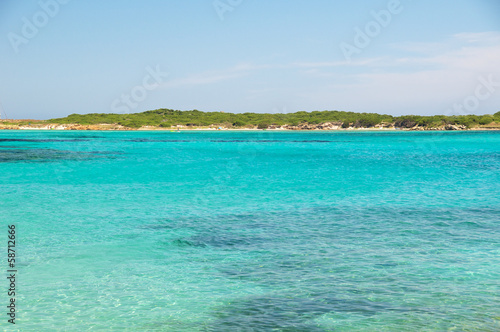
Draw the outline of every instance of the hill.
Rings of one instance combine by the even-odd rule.
[[[361,113],[338,111],[324,111],[285,113],[242,113],[204,112],[197,110],[184,111],[168,109],[159,109],[139,113],[123,114],[104,113],[72,114],[66,117],[41,121],[29,120],[5,120],[0,123],[0,128],[9,129],[54,129],[93,129],[100,130],[155,129],[172,129],[176,128],[193,129],[197,128],[254,129],[286,129],[290,130],[337,129],[358,129],[365,128],[423,130],[430,130],[483,128],[500,129],[500,112],[490,115],[473,115],[451,116],[437,115],[431,116],[408,115],[396,117],[390,115],[371,113]]]
[[[293,127],[331,123],[338,125],[344,128],[370,128],[378,126],[405,128],[437,128],[448,125],[460,126],[470,128],[487,125],[500,121],[500,112],[490,115],[480,115],[446,116],[442,115],[426,116],[411,115],[396,117],[389,115],[370,113],[359,113],[339,111],[323,111],[287,113],[242,113],[202,112],[197,110],[185,111],[166,109],[159,109],[140,113],[124,114],[93,113],[84,115],[72,114],[67,117],[48,120],[46,122],[61,124],[78,124],[83,125],[112,124],[130,128],[138,128],[146,126],[169,128],[178,126],[189,127],[207,127],[214,126],[226,128],[257,128],[261,129],[286,126]]]

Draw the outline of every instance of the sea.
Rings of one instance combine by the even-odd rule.
[[[243,131],[5,131],[0,131],[0,175],[1,267],[4,277],[0,285],[0,327],[5,331],[465,331],[500,331],[500,132],[472,131],[447,132]],[[12,298],[16,306],[12,321]]]

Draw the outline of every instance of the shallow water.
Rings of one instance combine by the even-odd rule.
[[[17,225],[17,320],[12,330],[39,331],[131,330],[137,331],[495,331],[500,330],[500,180],[500,133],[492,132],[180,132],[144,132],[0,131],[1,220],[5,228],[3,247],[6,253],[7,224]],[[6,291],[2,291],[4,304],[8,301]],[[8,326],[5,314],[1,326]]]

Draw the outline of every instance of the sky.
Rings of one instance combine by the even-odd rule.
[[[47,119],[66,116],[73,113],[133,113],[162,108],[207,111],[274,113],[333,110],[404,115],[408,114],[431,115],[491,114],[500,111],[500,0],[369,0],[347,1],[319,0],[200,0],[182,1],[164,0],[122,1],[72,0],[1,0],[0,5],[0,114],[3,119]]]

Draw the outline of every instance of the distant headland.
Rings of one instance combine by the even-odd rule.
[[[46,120],[0,120],[0,129],[33,129],[78,130],[243,130],[471,130],[500,130],[500,112],[490,115],[466,115],[452,116],[438,115],[430,116],[408,115],[395,117],[390,115],[371,113],[361,113],[338,111],[322,111],[286,113],[244,113],[204,112],[196,110],[184,111],[168,109],[159,109],[139,113],[121,114],[104,113],[72,114],[66,117]]]

